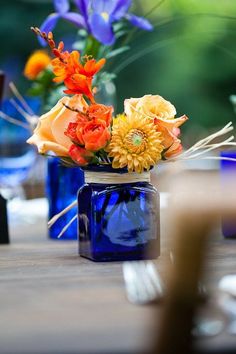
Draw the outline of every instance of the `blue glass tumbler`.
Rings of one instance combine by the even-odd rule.
[[[131,183],[111,183],[103,182],[103,176],[101,172],[107,171],[118,174],[116,170],[104,168],[100,168],[98,175],[98,182],[86,183],[78,190],[78,219],[79,251],[79,255],[95,261],[118,261],[152,259],[157,258],[160,253],[160,220],[159,195],[157,191],[150,183],[143,181]],[[119,173],[128,173],[120,169]]]
[[[233,178],[235,181],[235,186],[236,184],[236,161],[224,160],[222,158],[221,163],[221,180],[222,186],[226,185],[226,183],[228,183],[229,178],[230,178],[231,183]],[[222,219],[222,232],[225,238],[236,238],[236,215],[235,217],[235,221],[229,220],[225,218]],[[236,151],[224,151],[222,152],[221,153],[221,157],[230,158],[232,158],[236,159]]]
[[[53,157],[48,160],[48,166],[46,186],[46,192],[48,200],[49,206],[49,211],[48,216],[49,220],[55,215],[67,207],[67,206],[77,199],[77,192],[80,187],[84,184],[84,171],[77,167],[73,168],[66,167],[61,164],[59,159]],[[59,239],[58,236],[62,230],[70,221],[77,213],[77,209],[73,207],[73,209],[69,211],[59,219],[56,222],[49,230],[49,237],[53,239],[66,240],[77,240],[77,223],[75,220]]]

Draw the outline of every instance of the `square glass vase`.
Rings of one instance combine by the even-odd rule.
[[[119,179],[116,178],[116,183],[107,183],[107,181],[102,173],[98,173],[96,177],[97,182],[91,181],[84,184],[78,191],[78,228],[79,250],[79,255],[94,261],[120,261],[133,260],[156,259],[160,254],[160,218],[159,195],[157,191],[149,182],[141,180],[137,182],[119,183]]]
[[[221,162],[220,167],[221,177],[222,191],[224,191],[224,187],[228,185],[228,184],[232,184],[232,182],[236,184],[236,162],[229,159],[236,159],[236,150],[234,151],[223,151],[221,152],[221,156],[222,158],[226,158],[226,160],[222,159]],[[222,232],[224,237],[230,239],[236,239],[236,214],[234,220],[231,219],[233,218],[222,217]]]
[[[84,174],[83,170],[77,167],[73,168],[69,168],[62,165],[59,158],[53,157],[48,160],[47,172],[46,187],[46,194],[48,201],[49,208],[48,213],[48,220],[49,220],[64,209],[70,204],[76,200],[77,192],[80,187],[84,184]],[[58,236],[62,230],[65,225],[69,223],[76,213],[75,209],[70,210],[54,224],[53,224],[48,231],[48,235],[51,239],[64,241],[71,240],[77,240],[77,226],[76,222],[72,223],[70,227],[66,230],[59,239]]]

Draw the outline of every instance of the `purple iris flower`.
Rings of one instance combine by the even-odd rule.
[[[55,12],[49,15],[43,23],[40,28],[41,31],[47,33],[53,30],[55,27],[59,19],[65,19],[79,27],[87,28],[86,27],[86,22],[83,16],[77,13],[73,12],[69,12],[69,8],[70,8],[68,0],[53,0],[55,11]],[[39,37],[39,40],[42,46],[46,46],[46,41]]]
[[[65,19],[79,27],[85,28],[90,34],[100,42],[105,45],[112,45],[115,41],[115,36],[112,24],[122,19],[125,19],[135,26],[148,31],[152,30],[154,28],[146,18],[136,16],[128,12],[130,7],[132,4],[132,0],[74,0],[75,4],[81,13],[69,12],[69,0],[53,0],[55,12],[49,15],[40,27],[41,31],[48,33],[54,29],[59,19]],[[43,46],[47,44],[43,39],[39,37],[40,42]]]
[[[132,0],[73,0],[80,11],[86,23],[86,28],[97,40],[105,45],[112,45],[115,41],[115,35],[113,31],[112,24],[124,18],[126,19],[135,26],[145,30],[149,31],[153,29],[153,27],[149,21],[142,17],[136,16],[128,12],[129,9],[132,3]]]

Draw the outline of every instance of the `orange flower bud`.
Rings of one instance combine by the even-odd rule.
[[[88,165],[89,161],[93,158],[94,154],[89,151],[88,151],[85,149],[76,145],[72,144],[69,150],[69,154],[73,161],[77,163],[80,166],[84,166]]]

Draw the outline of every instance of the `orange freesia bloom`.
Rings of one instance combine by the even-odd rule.
[[[97,63],[95,59],[90,59],[86,58],[86,63],[83,65],[80,61],[80,53],[77,51],[67,52],[61,52],[57,49],[55,52],[57,56],[56,58],[52,60],[53,71],[56,76],[54,79],[55,82],[60,82],[64,81],[64,83],[67,88],[64,92],[68,94],[83,94],[88,97],[91,102],[95,103],[93,95],[92,84],[93,77],[102,67],[106,63],[104,58],[98,61]]]
[[[106,61],[106,59],[105,58],[101,58],[97,63],[95,59],[88,59],[83,67],[83,65],[81,65],[80,69],[80,73],[88,77],[93,77],[104,65]]]
[[[83,94],[89,98],[89,99],[93,104],[95,101],[93,96],[92,85],[92,78],[79,74],[75,74],[70,76],[64,80],[64,83],[67,88],[67,90],[63,91],[67,94]]]
[[[93,77],[102,67],[106,61],[104,58],[100,59],[97,63],[95,59],[89,59],[89,56],[84,56],[85,64],[83,65],[80,60],[80,53],[77,51],[72,51],[70,54],[68,51],[64,51],[64,44],[61,40],[57,48],[53,36],[52,32],[47,33],[43,32],[37,27],[31,27],[32,31],[37,35],[44,39],[47,42],[56,58],[52,60],[53,71],[56,76],[54,80],[56,82],[64,82],[68,90],[65,91],[65,93],[72,94],[83,94],[88,97],[91,102],[96,103],[93,96],[92,83]]]
[[[56,76],[54,79],[54,82],[61,82],[65,80],[67,78],[76,73],[79,73],[80,63],[79,64],[80,57],[80,53],[77,51],[73,51],[70,53],[66,51],[61,54],[60,58],[56,58],[52,60],[53,71]]]

